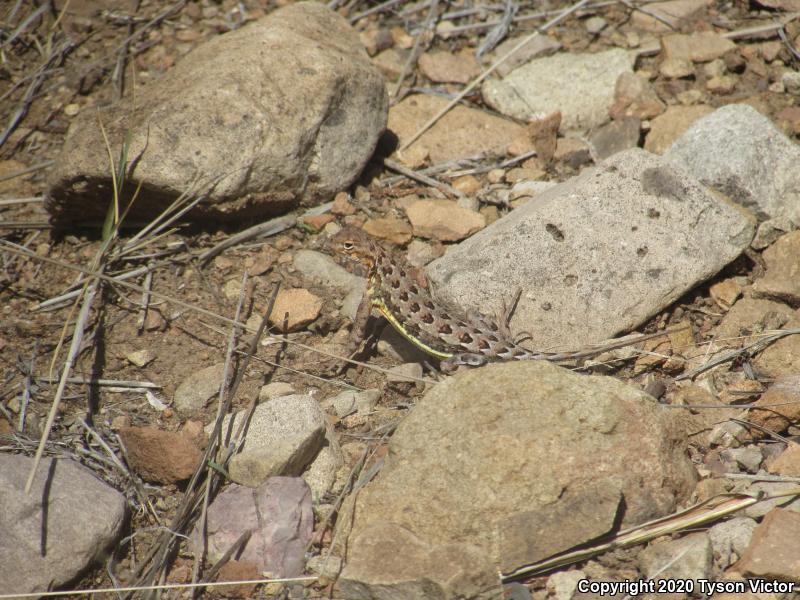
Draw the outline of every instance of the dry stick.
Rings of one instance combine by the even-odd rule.
[[[212,259],[228,248],[236,245],[242,241],[261,236],[269,236],[281,232],[294,226],[297,220],[296,215],[285,215],[260,224],[256,225],[228,238],[214,247],[200,255],[200,264],[205,265]]]
[[[446,184],[428,176],[410,169],[388,158],[384,158],[383,163],[386,167],[403,175],[408,178],[438,189],[449,195],[459,198],[465,197],[463,193],[450,185]]]
[[[0,207],[4,206],[8,206],[22,204],[32,204],[43,203],[46,199],[42,197],[28,197],[26,198],[12,198],[4,199],[0,200]],[[4,180],[4,177],[0,177],[0,181]]]
[[[25,487],[25,493],[29,495],[37,469],[41,460],[47,440],[54,423],[55,419],[67,382],[68,376],[80,348],[86,323],[98,285],[98,280],[94,280],[87,285],[84,301],[78,316],[74,329],[71,343],[67,358],[64,365],[61,377],[34,459]]]
[[[141,334],[144,329],[150,302],[150,291],[152,287],[152,271],[148,270],[145,276],[145,279],[143,283],[143,287],[145,291],[142,295],[142,301],[140,311],[140,315],[137,324],[138,333]]]
[[[507,53],[493,64],[483,73],[475,79],[446,106],[427,122],[408,140],[402,145],[398,152],[401,152],[409,147],[413,143],[443,116],[456,105],[500,66],[532,40],[536,36],[547,30],[566,18],[568,16],[588,4],[590,0],[581,0],[569,8],[563,11],[536,31],[526,37]]]
[[[23,169],[18,170],[8,174],[0,175],[0,182],[12,179],[18,177],[47,168],[54,165],[56,161],[54,160],[47,160]],[[8,200],[0,201],[0,205],[7,204],[29,202],[43,202],[45,198],[32,198],[28,199]]]
[[[196,490],[195,486],[201,475],[205,470],[205,466],[210,459],[217,451],[220,439],[222,420],[238,387],[248,363],[244,360],[236,378],[230,387],[223,406],[219,409],[214,428],[209,438],[209,442],[199,466],[187,485],[183,503],[180,506],[172,522],[169,533],[183,528],[194,513],[200,500],[200,490]],[[146,565],[153,563],[157,554],[161,553],[161,561],[168,554],[174,536],[164,533],[159,539],[149,550],[137,571],[141,580],[150,578],[155,575],[158,566],[154,565],[149,568],[147,576],[140,575]],[[265,327],[265,323],[263,320],[258,332],[251,345],[252,355],[256,351],[259,339]],[[268,308],[271,311],[277,291],[274,295]],[[228,320],[235,325],[242,325],[233,320]]]
[[[107,453],[113,466],[123,474],[132,483],[141,504],[147,507],[156,524],[162,525],[157,512],[151,502],[140,481],[137,480],[122,461],[116,455],[108,444],[96,430],[88,425],[83,418],[78,417],[78,421],[89,434]],[[124,445],[120,444],[120,447],[124,449]]]
[[[66,54],[71,51],[74,47],[71,41],[67,40],[62,43],[51,55],[49,55],[26,91],[19,106],[12,114],[6,128],[0,135],[0,147],[4,144],[20,122],[27,114],[29,108],[41,86],[50,72],[49,67],[52,64],[61,61]]]
[[[796,60],[800,60],[800,53],[793,45],[788,39],[784,30],[783,26],[777,30],[779,36],[782,42],[789,52],[793,55]]]
[[[0,229],[33,229],[38,230],[51,229],[52,227],[49,221],[0,221]]]
[[[633,11],[638,11],[666,25],[670,30],[675,31],[675,26],[668,19],[654,11],[636,5],[629,0],[619,0],[620,2]]]
[[[0,594],[0,600],[18,600],[22,598],[35,598],[83,595],[90,595],[106,593],[134,592],[168,590],[174,589],[178,590],[196,588],[212,588],[226,586],[253,584],[286,583],[304,583],[317,581],[318,577],[313,576],[304,577],[242,580],[215,582],[203,582],[195,584],[169,584],[112,588],[89,589],[43,592]]]
[[[401,3],[406,0],[387,0],[387,1],[355,15],[348,20],[352,24],[356,22],[360,19],[370,15],[376,13],[382,12],[396,5]]]
[[[437,16],[439,0],[430,0],[428,4],[429,8],[422,30],[415,37],[413,46],[403,66],[403,68],[395,84],[394,89],[390,95],[392,100],[396,98],[402,86],[402,84],[411,68],[411,64],[418,60],[421,43],[425,33],[429,31]]]
[[[213,476],[209,474],[206,481],[201,512],[199,520],[202,544],[200,551],[196,554],[193,567],[192,578],[193,583],[198,581],[200,570],[207,554],[208,543],[207,536],[207,512],[211,498],[213,483]],[[222,379],[219,386],[218,399],[217,421],[221,420],[224,414],[223,407],[227,405],[226,401],[233,352],[238,338],[238,328],[231,326],[229,336],[228,347],[226,351]],[[243,274],[239,297],[234,317],[235,321],[239,322],[246,295],[247,279],[248,275],[246,269]],[[197,589],[192,590],[192,598],[196,597]]]
[[[13,43],[16,38],[32,23],[39,17],[43,15],[50,7],[50,2],[45,2],[25,18],[0,46],[0,50],[1,50]]]
[[[88,385],[102,387],[107,387],[130,388],[135,390],[158,389],[162,389],[161,385],[146,381],[123,380],[101,379],[88,379],[76,377],[68,377],[66,382],[71,384]],[[53,383],[57,379],[49,377],[37,376],[33,378],[36,382]]]
[[[789,335],[800,334],[800,328],[793,328],[795,329],[780,330],[773,334],[755,341],[744,347],[727,352],[713,359],[707,363],[688,372],[683,373],[675,378],[676,381],[692,378],[723,363],[728,362],[745,353],[756,354],[778,340]]]

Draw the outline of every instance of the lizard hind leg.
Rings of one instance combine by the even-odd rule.
[[[507,337],[512,337],[510,334],[510,322],[513,315],[516,310],[522,293],[522,289],[517,287],[510,302],[507,302],[504,297],[502,301],[502,311],[500,321],[505,330],[510,335]]]

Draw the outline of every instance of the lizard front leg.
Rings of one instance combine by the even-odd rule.
[[[371,333],[374,329],[374,320],[373,327],[370,327],[372,306],[369,294],[365,294],[361,300],[352,323],[350,338],[346,348],[346,355],[348,359],[353,359],[361,354],[365,349],[365,341],[371,337]],[[344,362],[337,371],[337,375],[343,373],[349,366],[349,362]]]
[[[470,368],[482,366],[488,364],[489,360],[486,356],[474,353],[464,352],[455,354],[449,358],[440,362],[440,369],[443,373],[452,374],[462,369],[462,367],[470,367]]]

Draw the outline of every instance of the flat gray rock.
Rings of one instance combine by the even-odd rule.
[[[701,282],[712,276],[748,247],[754,232],[753,220],[737,207],[714,196],[704,187],[657,156],[636,148],[614,155],[599,166],[542,193],[528,203],[484,229],[429,265],[428,272],[439,296],[466,309],[474,309],[489,314],[500,314],[503,299],[509,300],[518,288],[522,293],[512,324],[512,330],[532,333],[531,347],[574,349],[635,328]]]
[[[608,111],[614,101],[614,92],[617,79],[622,73],[632,73],[636,54],[619,48],[593,54],[576,54],[562,53],[533,60],[514,70],[503,79],[490,79],[483,84],[482,93],[484,100],[493,108],[506,115],[527,121],[540,113],[548,114],[558,110],[562,115],[562,128],[569,130],[588,130],[601,125],[609,120]]]
[[[230,480],[254,488],[259,486],[272,476],[299,476],[315,459],[325,443],[327,421],[324,413],[315,399],[308,395],[296,394],[272,399],[257,406],[247,427],[245,441],[240,451],[230,461],[229,472]],[[235,436],[246,411],[240,411],[234,415],[231,425],[231,415],[226,416],[222,425],[223,436],[230,429]],[[214,425],[210,425],[206,429],[208,434]]]
[[[341,526],[352,525],[344,568],[338,585],[341,598],[486,598],[497,597],[497,569],[507,573],[523,565],[586,542],[608,532],[670,513],[693,492],[696,475],[686,454],[685,435],[677,416],[645,393],[609,377],[579,375],[545,362],[497,363],[455,375],[428,392],[395,431],[381,472],[341,509]]]
[[[683,168],[702,183],[718,190],[755,213],[760,220],[785,216],[800,224],[800,147],[789,139],[766,117],[747,104],[732,104],[721,108],[694,122],[664,155],[665,159]]]
[[[388,102],[382,74],[370,61],[356,33],[342,17],[317,2],[300,2],[277,10],[259,20],[198,46],[160,79],[137,90],[135,109],[129,101],[83,113],[73,122],[51,180],[48,208],[60,222],[103,220],[111,194],[107,149],[98,122],[103,122],[115,160],[120,153],[127,133],[131,133],[128,160],[133,172],[127,173],[123,207],[139,184],[143,186],[130,216],[152,217],[185,191],[205,198],[189,215],[198,219],[231,221],[265,216],[304,203],[331,197],[354,181],[373,152],[387,121]]]
[[[24,488],[33,460],[25,456],[0,453],[0,557],[0,590],[4,593],[22,593],[44,592],[69,582],[100,557],[120,535],[126,516],[126,501],[123,495],[95,477],[91,471],[69,459],[43,459],[38,468],[30,494],[25,494]]]

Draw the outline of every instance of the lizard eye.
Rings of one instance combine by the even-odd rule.
[[[350,241],[345,241],[343,244],[343,248],[348,251],[350,251],[354,248],[354,244]]]

